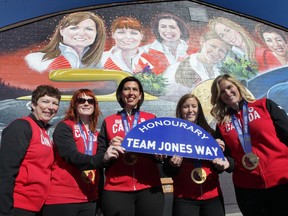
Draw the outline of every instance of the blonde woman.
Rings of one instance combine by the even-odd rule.
[[[182,95],[186,93],[191,92],[197,85],[203,81],[217,77],[220,73],[220,69],[222,62],[226,56],[230,49],[230,45],[220,39],[216,33],[210,31],[202,35],[200,39],[200,44],[201,48],[199,52],[191,54],[190,56],[183,61],[172,65],[167,68],[163,75],[167,80],[169,84],[169,88],[167,88],[166,96],[175,95]]]
[[[259,46],[259,44],[255,42],[246,29],[239,24],[227,18],[223,17],[217,17],[209,21],[209,26],[211,30],[218,34],[221,39],[232,46],[232,51],[236,58],[244,58],[250,61],[253,65],[257,66],[262,69],[263,59],[262,52],[263,54],[263,48]]]
[[[285,197],[288,192],[288,171],[287,167],[288,159],[288,117],[285,111],[273,101],[263,98],[256,100],[240,82],[230,75],[226,74],[217,77],[213,82],[211,89],[211,101],[212,107],[211,114],[216,118],[218,122],[216,126],[216,138],[222,139],[225,143],[225,147],[224,156],[233,158],[235,163],[230,163],[230,167],[222,167],[222,169],[228,169],[233,172],[233,180],[237,202],[243,216],[249,216],[288,215]]]
[[[219,38],[218,35],[212,32],[207,32],[202,36],[200,40],[201,50],[198,52],[190,55],[190,57],[180,63],[175,75],[175,81],[184,85],[192,88],[200,82],[209,79],[217,77],[220,73],[220,69],[222,62],[229,50],[230,46]]]

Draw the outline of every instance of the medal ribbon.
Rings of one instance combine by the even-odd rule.
[[[193,159],[193,164],[195,168],[202,168],[202,164],[201,160],[199,160],[195,159],[194,161]]]
[[[80,130],[81,136],[83,139],[85,147],[85,154],[92,155],[93,153],[94,144],[93,139],[93,133],[90,131],[88,131],[88,140],[83,130],[82,125],[83,124],[78,123]],[[88,147],[87,144],[87,139],[88,141]]]
[[[232,122],[235,128],[237,133],[242,147],[245,153],[249,153],[252,152],[251,137],[249,132],[249,128],[248,123],[249,123],[248,114],[248,104],[245,100],[243,106],[243,131],[240,125],[238,120],[234,114],[232,116]]]
[[[130,131],[130,127],[127,119],[127,115],[128,115],[124,109],[121,113],[122,122],[124,126],[125,134],[125,135]],[[135,127],[138,123],[139,116],[139,112],[137,111],[134,116],[134,120],[132,126],[132,128],[131,129]]]

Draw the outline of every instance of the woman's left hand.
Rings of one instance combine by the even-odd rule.
[[[174,155],[169,161],[170,165],[172,165],[174,167],[180,167],[182,163],[183,159],[183,157],[176,155]]]

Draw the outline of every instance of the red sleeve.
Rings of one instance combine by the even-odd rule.
[[[48,70],[50,71],[54,70],[67,68],[71,68],[71,66],[67,59],[63,56],[62,55],[54,59],[50,65],[49,64]]]
[[[256,61],[257,59],[259,73],[262,73],[274,68],[280,67],[281,65],[281,64],[274,54],[269,50],[265,49],[261,47],[258,47],[256,50]]]

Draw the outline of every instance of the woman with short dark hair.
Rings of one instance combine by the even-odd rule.
[[[48,196],[50,184],[50,180],[52,165],[54,161],[53,146],[52,141],[49,136],[48,130],[50,126],[49,121],[57,114],[61,97],[60,91],[52,86],[46,85],[40,85],[32,92],[31,105],[31,112],[28,116],[17,119],[12,122],[2,131],[0,154],[0,215],[29,216],[36,216],[40,211],[44,203]]]

